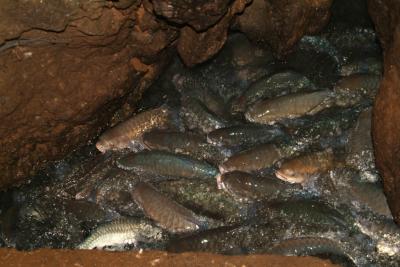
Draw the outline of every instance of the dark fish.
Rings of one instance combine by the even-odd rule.
[[[205,226],[205,222],[200,219],[196,214],[168,198],[160,193],[147,183],[139,182],[132,194],[132,196],[135,201],[143,210],[147,216],[158,223],[163,228],[171,232],[191,232],[196,231]]]
[[[96,144],[96,148],[103,153],[109,150],[119,150],[127,148],[135,148],[136,145],[139,145],[142,134],[150,130],[158,128],[165,129],[174,124],[173,113],[170,109],[165,106],[161,106],[161,107],[145,111],[137,114],[126,121],[120,123],[104,132],[99,138],[98,142]]]
[[[338,81],[334,87],[335,97],[335,105],[343,107],[349,107],[354,105],[358,103],[364,99],[371,101],[374,99],[380,84],[381,76],[372,74],[352,74],[352,75],[344,77]]]
[[[353,179],[350,183],[350,197],[354,200],[367,207],[375,213],[381,215],[391,218],[392,216],[391,212],[387,203],[387,200],[382,188],[379,184],[366,182],[358,182]]]
[[[285,134],[284,130],[278,126],[273,126],[250,124],[246,124],[244,125],[240,125],[223,128],[210,132],[207,136],[207,141],[215,145],[232,147],[240,145],[246,147],[258,144],[270,142],[277,138],[284,136]]]
[[[348,218],[348,216],[341,213],[337,210],[333,208],[328,205],[318,201],[305,199],[301,200],[277,201],[270,202],[266,203],[267,213],[275,217],[285,217],[290,220],[296,221],[300,221],[305,224],[316,224],[321,226],[324,225],[331,227],[332,226],[336,228],[348,229],[349,225],[351,225],[351,217]]]
[[[103,225],[94,230],[92,234],[82,243],[76,248],[83,249],[88,249],[101,248],[111,246],[116,246],[120,247],[129,244],[133,244],[137,246],[139,242],[153,243],[162,241],[163,237],[163,233],[161,229],[152,225],[147,221],[142,219],[124,218],[120,218],[115,221]]]
[[[159,176],[193,178],[208,179],[216,177],[218,170],[213,166],[208,163],[194,159],[188,156],[175,154],[169,152],[157,151],[142,151],[142,152],[130,154],[118,160],[117,161],[117,166],[122,169],[142,173],[146,173]]]
[[[279,169],[275,173],[276,177],[284,181],[291,183],[297,183],[304,184],[308,182],[313,176],[324,173],[330,170],[335,167],[336,163],[334,155],[330,149],[326,151],[314,152],[301,155],[295,157],[287,160],[283,162]]]
[[[326,238],[318,237],[303,237],[299,238],[295,238],[284,240],[274,245],[269,251],[270,253],[274,254],[278,254],[290,256],[313,256],[321,254],[329,254],[341,256],[349,256],[346,252],[344,247],[338,242],[334,240]]]
[[[288,192],[290,188],[294,188],[276,179],[268,177],[258,177],[254,175],[248,173],[237,171],[232,172],[224,173],[221,177],[219,183],[219,188],[220,187],[236,198],[246,201],[250,200],[269,199],[273,199]]]
[[[218,147],[208,143],[207,142],[206,138],[202,136],[197,134],[176,132],[162,131],[153,131],[144,134],[143,138],[143,142],[148,149],[153,150],[161,150],[181,154],[190,155],[199,160],[205,160],[213,162],[219,162],[223,160],[229,156],[231,152],[227,149]]]
[[[238,153],[229,158],[219,166],[221,173],[236,171],[251,172],[259,171],[271,167],[276,162],[285,156],[281,152],[275,145],[271,144],[263,144],[244,151]]]
[[[340,75],[344,76],[348,76],[353,74],[362,73],[380,75],[382,75],[383,66],[382,61],[383,60],[377,57],[363,57],[357,60],[353,61],[352,61],[343,65],[340,70]]]
[[[361,112],[355,125],[350,132],[348,144],[346,151],[347,152],[346,161],[347,166],[359,171],[362,179],[371,182],[376,182],[380,179],[375,165],[375,160],[372,141],[371,129],[372,113],[372,109],[370,108]]]
[[[190,98],[182,98],[182,105],[180,113],[182,117],[184,123],[187,128],[191,130],[198,130],[204,133],[208,133],[214,130],[228,126],[228,122],[225,120],[219,117],[211,111],[201,102],[197,99],[189,97]]]
[[[281,96],[276,98],[263,100],[254,104],[248,108],[245,114],[246,119],[251,122],[266,124],[271,124],[286,119],[292,119],[307,115],[313,115],[328,107],[332,106],[333,102],[332,103],[333,92],[329,90],[322,91],[318,91],[309,93],[298,93]]]
[[[305,89],[315,89],[315,87],[309,79],[303,75],[299,73],[292,71],[287,71],[283,72],[277,73],[269,77],[263,78],[259,80],[254,83],[239,97],[233,101],[231,109],[234,112],[243,112],[252,104],[265,98],[270,98],[280,96],[286,94],[298,92]]]

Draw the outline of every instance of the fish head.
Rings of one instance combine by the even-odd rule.
[[[111,150],[113,146],[112,145],[111,143],[104,139],[100,138],[97,142],[96,144],[96,148],[102,153],[106,153],[106,151]]]
[[[284,181],[291,183],[303,183],[305,180],[305,176],[303,172],[302,174],[302,171],[295,168],[293,168],[289,166],[285,166],[285,163],[280,169],[275,172],[276,177]]]

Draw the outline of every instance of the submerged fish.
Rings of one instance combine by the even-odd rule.
[[[364,205],[372,211],[377,214],[390,218],[392,217],[392,215],[388,205],[386,197],[383,191],[383,187],[379,184],[364,182],[360,182],[353,179],[350,183],[350,197],[362,205]]]
[[[349,256],[344,247],[337,241],[331,239],[320,237],[302,237],[298,238],[294,238],[281,241],[275,244],[269,251],[270,253],[291,256],[310,256],[322,254],[329,254],[341,256]]]
[[[174,132],[166,131],[151,131],[143,135],[143,142],[148,149],[155,150],[162,150],[180,154],[190,155],[199,160],[207,160],[213,162],[219,162],[223,160],[230,155],[230,151],[228,149],[217,147],[213,145],[208,143],[205,137],[201,135],[189,133]]]
[[[122,169],[129,170],[140,173],[145,173],[160,176],[173,177],[196,178],[204,179],[211,178],[215,178],[218,173],[218,169],[208,163],[201,161],[195,159],[185,155],[180,155],[162,151],[141,151],[143,152],[129,154],[117,161],[117,166]]]
[[[272,216],[272,218],[285,218],[286,220],[299,222],[300,221],[304,224],[318,225],[321,227],[324,225],[330,227],[345,229],[348,229],[353,223],[353,218],[346,214],[344,210],[339,211],[322,202],[308,199],[296,199],[298,200],[280,201],[275,201],[266,203],[265,210],[267,216]]]
[[[354,105],[365,99],[372,101],[374,99],[380,84],[381,76],[372,74],[352,74],[352,75],[344,77],[338,81],[334,87],[335,97],[335,104],[342,107],[349,107]]]
[[[156,190],[148,184],[140,181],[132,193],[133,198],[137,204],[141,207],[146,215],[158,223],[163,228],[173,232],[190,232],[199,230],[201,228],[205,227],[206,222],[190,210],[171,200]]]
[[[271,178],[267,177],[258,177],[252,174],[247,173],[238,171],[234,171],[232,172],[224,173],[219,180],[219,187],[223,189],[231,195],[235,197],[245,201],[263,199],[272,199],[284,194],[288,192],[291,187],[284,183],[276,179]]]
[[[293,71],[286,71],[277,73],[269,77],[260,79],[254,83],[239,97],[233,101],[231,108],[233,112],[244,112],[248,106],[256,102],[265,98],[270,98],[275,97],[286,94],[298,92],[306,89],[310,90],[315,89],[314,85],[308,78],[301,74]]]
[[[330,170],[335,167],[336,163],[334,155],[331,150],[326,150],[312,153],[304,154],[287,160],[283,162],[279,169],[275,173],[276,177],[284,181],[291,183],[296,183],[305,184],[312,177],[319,174],[324,173]]]
[[[182,105],[180,113],[185,124],[188,129],[193,130],[198,130],[204,133],[208,133],[214,130],[228,126],[228,122],[223,119],[219,117],[207,108],[202,102],[197,99],[189,97],[182,100]]]
[[[207,137],[208,142],[215,145],[232,147],[240,145],[245,147],[250,146],[257,144],[270,142],[277,138],[284,136],[285,134],[284,130],[278,126],[272,126],[252,124],[241,125],[233,126],[225,128],[218,129],[209,133]]]
[[[342,66],[340,70],[340,75],[345,76],[347,76],[358,73],[366,73],[378,75],[381,75],[382,73],[383,68],[382,59],[381,59],[377,57],[361,57],[363,58],[353,61],[352,61]]]
[[[234,155],[229,158],[219,166],[220,172],[222,173],[235,171],[236,170],[246,172],[253,172],[258,171],[272,167],[275,162],[284,157],[283,152],[273,144],[263,144],[238,153]]]
[[[111,246],[115,246],[120,247],[129,244],[133,244],[137,246],[139,242],[151,243],[160,242],[164,237],[161,229],[152,225],[148,221],[141,219],[125,218],[121,218],[117,220],[103,225],[94,230],[92,234],[82,243],[77,247],[80,249],[88,249],[101,248]]]
[[[375,160],[373,148],[371,131],[372,109],[370,108],[361,112],[355,125],[351,131],[349,136],[349,140],[348,145],[346,150],[347,154],[346,161],[347,166],[360,171],[361,178],[368,181],[372,182],[376,182],[380,179],[375,166]]]
[[[165,106],[162,106],[157,108],[145,111],[137,114],[126,121],[120,123],[104,132],[99,138],[96,144],[96,148],[101,152],[104,153],[109,150],[119,150],[127,148],[136,148],[136,146],[140,146],[140,139],[143,133],[152,129],[161,128],[167,128],[174,124],[173,113],[170,109]]]
[[[266,124],[271,124],[284,119],[290,119],[308,115],[313,115],[330,106],[333,104],[332,100],[333,92],[329,90],[325,90],[323,91],[319,91],[308,93],[298,93],[286,95],[271,99],[267,99],[256,103],[248,108],[245,114],[246,119],[251,122]]]

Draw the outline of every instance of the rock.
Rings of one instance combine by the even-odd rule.
[[[114,100],[130,93],[133,98],[138,98],[143,91],[160,72],[168,59],[168,49],[164,49],[177,37],[177,31],[162,22],[157,21],[153,15],[134,1],[125,1],[125,9],[112,8],[112,1],[61,1],[43,3],[31,0],[23,3],[17,2],[4,3],[0,8],[0,78],[0,117],[3,125],[0,129],[0,187],[19,184],[27,176],[33,174],[49,160],[57,159],[96,136],[101,128],[105,126],[119,105],[127,100]]]
[[[0,118],[2,122],[0,129],[0,189],[19,184],[45,166],[47,162],[60,159],[73,150],[96,138],[104,129],[126,118],[133,113],[135,104],[142,94],[161,73],[176,49],[186,65],[193,66],[209,59],[219,51],[226,41],[229,29],[237,16],[243,17],[236,23],[253,40],[261,39],[279,52],[288,50],[302,34],[314,32],[322,27],[329,16],[328,10],[331,0],[307,0],[290,2],[249,0],[182,1],[174,0],[122,0],[118,1],[100,0],[93,1],[75,0],[41,1],[7,1],[0,6]],[[265,8],[255,15],[251,12],[258,11],[260,4]],[[260,25],[253,32],[252,25]],[[251,11],[243,13],[246,7]]]
[[[377,166],[383,178],[384,184],[384,190],[387,197],[388,203],[397,224],[400,224],[400,154],[400,125],[398,121],[400,114],[400,62],[398,59],[400,55],[400,2],[391,0],[368,0],[369,7],[369,11],[374,22],[379,36],[384,53],[384,76],[375,101],[373,116],[373,137],[375,152]]]
[[[250,40],[257,43],[262,46],[270,46],[274,51],[278,55],[286,54],[290,49],[303,35],[316,33],[326,25],[330,16],[330,7],[333,0],[317,0],[313,1],[307,0],[295,1],[267,0],[253,0],[252,4],[244,11],[243,15],[237,17],[235,27],[247,35]]]

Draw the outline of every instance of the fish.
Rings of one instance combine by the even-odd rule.
[[[280,167],[275,173],[276,177],[284,181],[291,183],[298,183],[303,185],[309,181],[313,177],[319,174],[325,173],[330,170],[334,168],[336,165],[335,157],[332,150],[328,149],[328,150],[309,153],[303,154],[287,160],[282,163]]]
[[[159,226],[173,233],[192,232],[206,227],[206,221],[202,219],[190,210],[171,200],[159,192],[150,185],[141,181],[136,186],[132,193],[132,196],[134,200],[143,210],[146,215],[153,220],[156,221]]]
[[[273,144],[261,144],[263,145],[256,146],[244,151],[242,151],[230,157],[219,166],[220,173],[222,174],[227,172],[231,172],[236,170],[246,172],[254,172],[263,170],[273,166],[273,164],[285,156],[279,148]]]
[[[237,171],[232,172],[225,173],[220,177],[219,186],[220,187],[234,197],[242,201],[253,201],[261,199],[273,199],[283,195],[286,191],[287,194],[292,187],[278,180],[271,177],[259,177],[248,173]]]
[[[342,107],[350,107],[355,105],[365,99],[370,101],[368,102],[372,102],[375,96],[380,85],[381,77],[380,75],[360,73],[354,74],[344,77],[337,82],[334,87],[333,90],[335,94],[334,101],[334,105]]]
[[[289,256],[313,256],[321,254],[329,254],[348,257],[352,260],[352,258],[347,252],[344,246],[337,241],[332,239],[321,237],[301,237],[297,238],[293,238],[280,241],[275,244],[268,252],[272,254],[277,254]]]
[[[378,183],[361,182],[354,179],[350,180],[350,193],[349,197],[350,197],[352,201],[356,201],[362,205],[366,207],[376,214],[384,216],[391,219],[392,215],[387,202],[387,200],[383,190],[383,187]]]
[[[254,83],[240,96],[233,101],[231,105],[231,111],[234,113],[244,112],[250,105],[260,100],[267,98],[272,98],[291,93],[294,93],[305,90],[315,90],[315,86],[308,78],[301,74],[290,70],[289,71],[279,72],[268,77],[262,78]]]
[[[317,201],[313,199],[293,199],[286,201],[276,200],[265,203],[265,210],[261,209],[260,217],[264,213],[268,216],[272,216],[272,218],[286,218],[287,220],[300,222],[305,225],[310,224],[315,225],[316,223],[320,227],[325,226],[336,229],[349,229],[353,224],[353,216],[344,209],[341,209],[340,212],[334,208],[323,202]]]
[[[341,66],[340,71],[340,75],[343,76],[348,76],[353,74],[362,73],[380,75],[382,75],[383,66],[382,61],[383,60],[377,57],[362,57],[362,58],[352,61],[349,62]]]
[[[153,243],[162,241],[164,237],[163,231],[146,220],[134,218],[120,218],[116,220],[102,225],[94,230],[87,239],[77,246],[78,249],[89,249],[109,247],[120,247],[129,244],[133,244],[137,247],[139,242]]]
[[[146,147],[151,150],[159,150],[166,151],[179,154],[189,155],[199,160],[204,160],[212,162],[220,162],[232,154],[229,149],[215,146],[215,145],[208,143],[205,137],[201,135],[193,133],[187,133],[167,131],[151,131],[143,135],[143,142]]]
[[[348,144],[346,147],[346,166],[354,169],[359,171],[360,177],[364,180],[371,182],[375,182],[379,181],[379,175],[376,169],[375,162],[371,131],[372,112],[372,108],[368,108],[360,113],[355,125],[351,130],[349,136],[348,140]]]
[[[333,105],[333,92],[329,90],[319,91],[302,93],[298,93],[281,96],[276,98],[268,99],[257,102],[248,108],[245,114],[246,121],[263,124],[273,124],[285,119],[291,119],[301,117],[307,115],[312,115],[316,114],[322,110]]]
[[[186,127],[190,130],[197,130],[203,133],[208,133],[214,130],[228,126],[228,122],[224,119],[219,117],[207,108],[202,102],[197,99],[190,97],[186,98],[182,98],[182,106],[180,112],[183,121]]]
[[[212,165],[206,162],[197,160],[189,156],[176,154],[163,151],[141,151],[141,152],[129,154],[117,160],[116,163],[118,167],[124,170],[133,171],[137,173],[142,173],[159,176],[160,177],[180,177],[194,179],[194,178],[205,179],[210,179],[215,178],[218,173],[218,169]]]
[[[96,144],[96,148],[102,153],[112,150],[120,150],[128,148],[135,150],[140,150],[141,143],[140,140],[143,134],[148,131],[154,129],[164,129],[176,125],[175,123],[173,111],[164,105],[163,106],[138,113],[129,119],[118,124],[114,127],[105,131],[99,138]]]
[[[286,134],[283,128],[279,126],[274,126],[251,124],[244,124],[240,125],[236,125],[225,128],[221,128],[211,132],[207,136],[207,141],[213,145],[230,147],[241,146],[248,147],[257,144],[270,142],[281,137],[284,137]]]

